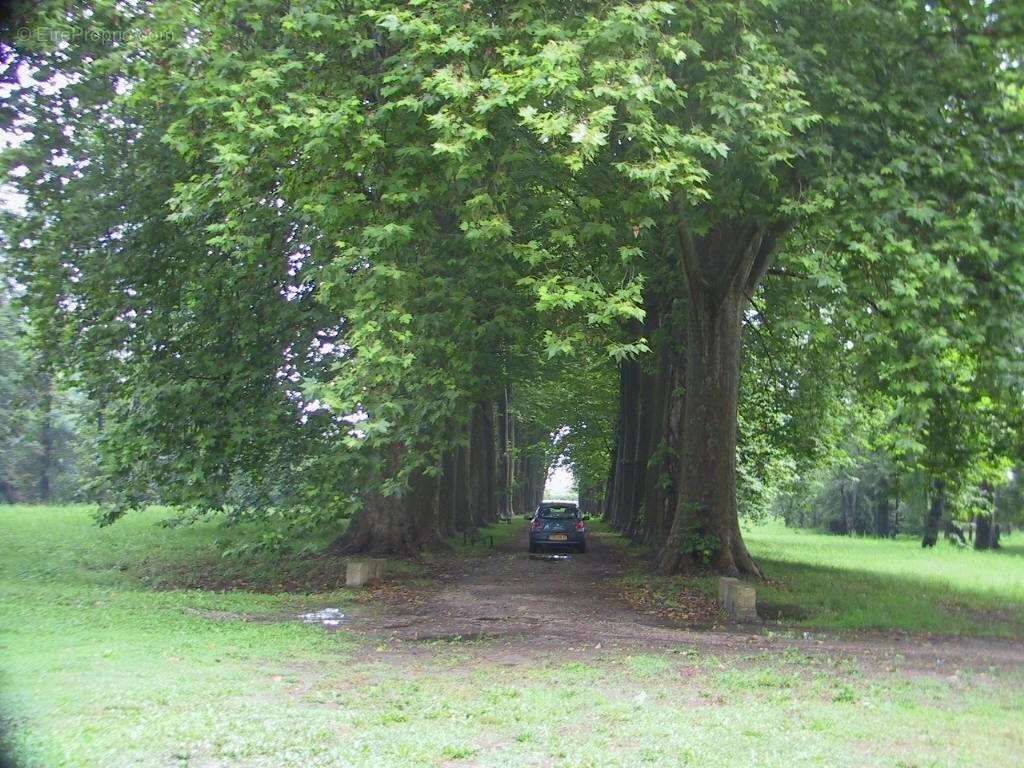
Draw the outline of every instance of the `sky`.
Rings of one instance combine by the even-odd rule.
[[[574,477],[570,467],[559,466],[552,470],[549,474],[546,482],[544,496],[545,500],[568,500],[575,499],[578,493],[573,489]]]

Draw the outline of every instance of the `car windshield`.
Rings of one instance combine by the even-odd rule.
[[[545,506],[540,508],[538,512],[538,516],[547,519],[561,519],[574,518],[577,514],[576,506],[564,506]]]

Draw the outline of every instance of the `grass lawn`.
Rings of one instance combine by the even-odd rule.
[[[134,514],[110,528],[96,529],[86,508],[0,507],[0,732],[20,766],[168,767],[403,766],[829,766],[987,766],[1016,764],[1024,753],[1024,673],[952,670],[940,677],[882,674],[845,659],[796,651],[720,659],[694,646],[658,653],[611,652],[588,646],[539,656],[487,642],[444,642],[399,646],[299,622],[297,614],[326,606],[352,610],[356,595],[336,585],[337,562],[263,558],[224,561],[212,542],[226,533],[211,522],[171,529],[156,525],[168,513],[157,510]],[[830,540],[766,529],[751,536],[772,577],[785,581],[779,599],[801,595],[805,605],[832,603],[812,588],[793,585],[802,572],[823,584]],[[910,578],[938,580],[932,588],[989,606],[1003,582],[1019,607],[1021,583],[1008,576],[956,575],[939,566],[914,572]],[[865,579],[894,579],[900,572],[886,567],[883,553],[861,560],[847,552],[845,562]],[[938,553],[943,562],[985,563],[970,553]],[[302,593],[303,569],[314,571],[315,593]],[[1020,573],[1020,557],[1008,554],[999,558]],[[896,542],[894,551],[916,556],[910,545]],[[485,535],[508,536],[499,525]]]
[[[779,615],[802,624],[837,629],[894,629],[921,633],[987,635],[1024,638],[1024,532],[1005,537],[1002,551],[978,552],[970,548],[958,548],[942,540],[933,549],[923,549],[918,538],[901,538],[894,540],[833,536],[785,528],[781,523],[771,522],[750,528],[744,535],[749,547],[770,582],[759,591],[764,616]]]

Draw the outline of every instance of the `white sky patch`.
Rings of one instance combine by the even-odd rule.
[[[27,197],[21,193],[10,183],[0,185],[0,210],[8,211],[20,216],[26,214]],[[25,136],[3,129],[0,133],[0,150],[5,150],[17,146],[24,141]],[[26,175],[29,169],[22,165],[11,169],[8,172],[11,177],[20,178]],[[0,93],[0,99],[4,95]]]
[[[545,485],[544,500],[573,500],[577,498],[577,492],[574,488],[575,478],[571,467],[565,466],[557,466],[549,472]]]
[[[549,471],[545,484],[544,499],[549,500],[572,500],[577,498],[577,492],[575,488],[575,476],[571,465],[566,463],[566,457],[562,455],[555,459],[553,467]],[[556,445],[567,437],[571,431],[568,426],[563,425],[551,434],[552,442]]]
[[[27,197],[19,192],[10,184],[0,185],[0,210],[8,211],[20,216],[25,215],[27,208]]]

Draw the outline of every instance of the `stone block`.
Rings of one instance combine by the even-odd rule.
[[[756,589],[751,585],[735,580],[735,582],[727,585],[725,590],[726,594],[723,605],[728,615],[736,621],[756,621],[758,617],[756,610]]]
[[[373,580],[378,579],[380,570],[379,561],[363,559],[357,560],[348,560],[346,568],[346,586],[351,587],[361,587]]]
[[[718,583],[718,588],[719,602],[724,606],[726,605],[728,592],[731,584],[739,583],[739,579],[731,577],[720,577]]]

